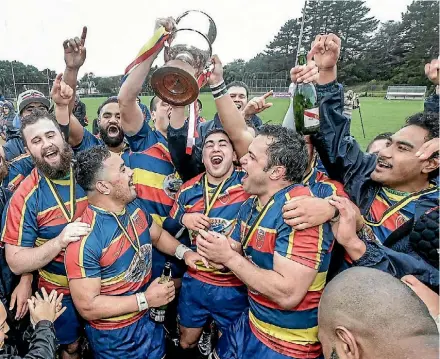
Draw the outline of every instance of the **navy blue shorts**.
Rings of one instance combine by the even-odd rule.
[[[293,357],[282,354],[270,348],[260,341],[253,333],[249,323],[249,311],[246,311],[236,322],[225,331],[219,339],[217,346],[214,350],[213,355],[213,359],[246,359],[250,358],[255,359],[288,359]],[[321,355],[318,359],[324,359]]]
[[[245,285],[232,287],[218,286],[202,282],[192,277],[186,273],[183,277],[181,291],[179,297],[178,312],[180,324],[187,328],[202,328],[210,317],[215,321],[221,332],[225,330],[234,322],[238,319],[243,312],[247,311],[249,305],[247,291]]]
[[[148,311],[144,316],[134,323],[123,328],[111,330],[99,330],[92,327],[88,324],[86,326],[86,334],[92,349],[93,353],[95,359],[119,359],[123,358],[132,359],[161,359],[165,357],[165,338],[164,329],[162,324],[157,324],[150,320]]]
[[[78,340],[83,333],[84,322],[75,308],[71,296],[65,295],[62,300],[62,305],[66,307],[66,311],[54,322],[54,326],[58,343],[62,345],[66,345],[71,344]]]

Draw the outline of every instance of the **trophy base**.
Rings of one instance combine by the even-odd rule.
[[[158,97],[169,104],[176,106],[185,106],[195,101],[199,94],[199,88],[196,80],[193,75],[194,69],[188,64],[184,62],[176,60],[172,60],[162,67],[156,70],[152,75],[150,82],[153,90]],[[185,69],[187,66],[188,70]]]

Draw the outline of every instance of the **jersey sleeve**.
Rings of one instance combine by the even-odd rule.
[[[75,154],[79,152],[90,148],[96,146],[103,144],[102,140],[96,137],[85,128],[84,129],[83,138],[80,144],[72,148]]]
[[[20,159],[16,159],[9,165],[9,169],[8,174],[5,178],[3,182],[3,186],[8,188],[12,193],[16,190],[21,182],[31,173],[34,166],[33,162],[29,155]]]
[[[323,174],[319,180],[315,184],[310,185],[310,189],[314,196],[320,198],[326,198],[335,195],[343,197],[348,198],[348,196],[344,190],[342,183],[336,181],[329,178]]]
[[[101,278],[101,268],[100,261],[102,250],[100,247],[100,233],[99,229],[95,227],[89,235],[79,241],[71,243],[66,249],[65,262],[65,266],[68,279],[97,278]]]
[[[275,247],[275,251],[282,256],[306,266],[317,270],[319,269],[323,260],[324,256],[328,251],[333,241],[330,231],[332,230],[326,224],[299,231],[295,230],[282,221],[280,227],[277,231],[277,237]]]
[[[149,148],[157,142],[158,142],[154,133],[148,122],[144,120],[142,127],[137,133],[131,136],[127,135],[126,134],[126,138],[129,144],[131,151],[136,152],[140,152],[144,151]]]
[[[2,241],[5,243],[18,246],[31,248],[34,247],[38,234],[38,227],[37,218],[38,214],[37,203],[35,192],[38,186],[36,185],[33,186],[29,183],[24,183],[13,195],[7,207],[3,212],[2,221]]]

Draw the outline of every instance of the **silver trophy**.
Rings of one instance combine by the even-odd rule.
[[[164,50],[165,65],[155,71],[151,78],[151,85],[157,96],[167,103],[177,106],[182,106],[187,105],[195,101],[199,94],[199,87],[203,87],[203,83],[198,82],[199,77],[209,67],[212,54],[212,43],[215,41],[217,33],[216,26],[211,17],[202,11],[190,10],[178,17],[176,21],[176,29],[171,33]]]

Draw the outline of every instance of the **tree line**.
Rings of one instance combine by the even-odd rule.
[[[370,10],[364,0],[341,1],[313,0],[307,3],[302,45],[308,50],[315,35],[330,32],[337,34],[342,40],[341,56],[338,67],[338,80],[346,85],[381,82],[391,84],[424,85],[431,86],[424,75],[423,68],[424,64],[439,55],[439,1],[413,1],[402,14],[400,21],[388,21],[380,23],[375,17],[369,15]],[[245,79],[246,75],[264,72],[275,73],[286,73],[286,87],[289,83],[288,73],[295,63],[302,16],[286,21],[265,49],[248,61],[237,59],[226,65],[224,74],[226,82]],[[78,85],[85,93],[96,92],[108,94],[118,92],[122,75],[106,77],[96,76],[92,73],[87,73],[79,80]],[[33,66],[14,61],[13,64],[16,83],[47,83],[47,78],[54,79],[56,75],[53,70],[47,69],[40,71]],[[0,92],[13,97],[14,92],[11,61],[0,61]],[[149,93],[149,76],[143,90]],[[40,85],[44,93],[48,92],[47,86]],[[21,91],[25,84],[16,90]]]

